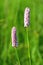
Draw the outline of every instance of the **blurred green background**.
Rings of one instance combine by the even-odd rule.
[[[0,0],[0,65],[43,65],[43,0]],[[28,28],[28,36],[27,34],[27,33],[24,27],[24,11],[26,7],[29,7],[30,9],[30,26]],[[12,46],[11,37],[11,30],[13,26],[15,26],[17,30],[18,45],[18,47],[17,48],[13,48]],[[28,40],[27,38],[28,37]]]

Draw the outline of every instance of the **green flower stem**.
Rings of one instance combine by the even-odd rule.
[[[17,48],[15,48],[16,53],[19,64],[20,65],[19,57],[18,56]]]
[[[31,48],[30,48],[29,38],[28,38],[28,28],[25,28],[25,32],[27,33],[25,34],[25,45],[27,45],[28,48],[28,57],[29,57],[29,63],[30,63],[30,65],[32,65],[32,62],[31,62]],[[26,44],[27,43],[27,44]]]

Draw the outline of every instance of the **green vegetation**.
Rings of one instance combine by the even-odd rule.
[[[0,0],[0,65],[43,65],[43,0]],[[24,11],[26,7],[29,7],[30,9],[30,26],[28,28],[28,36],[26,30],[24,27]],[[15,26],[17,30],[18,45],[18,47],[17,48],[13,48],[12,46],[11,37],[11,30],[13,26]]]

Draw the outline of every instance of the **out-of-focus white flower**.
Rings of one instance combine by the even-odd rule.
[[[16,47],[18,43],[17,42],[16,33],[16,29],[17,28],[13,27],[11,32],[12,44],[13,47]]]
[[[30,10],[27,6],[25,9],[24,16],[24,27],[28,27],[30,20]]]

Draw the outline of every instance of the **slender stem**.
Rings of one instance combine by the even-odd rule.
[[[19,57],[18,56],[17,49],[15,48],[16,53],[19,64],[20,65]]]
[[[32,65],[31,58],[31,50],[29,41],[28,34],[28,28],[26,28],[26,36],[28,47],[28,55],[30,55],[29,58],[30,65]]]

